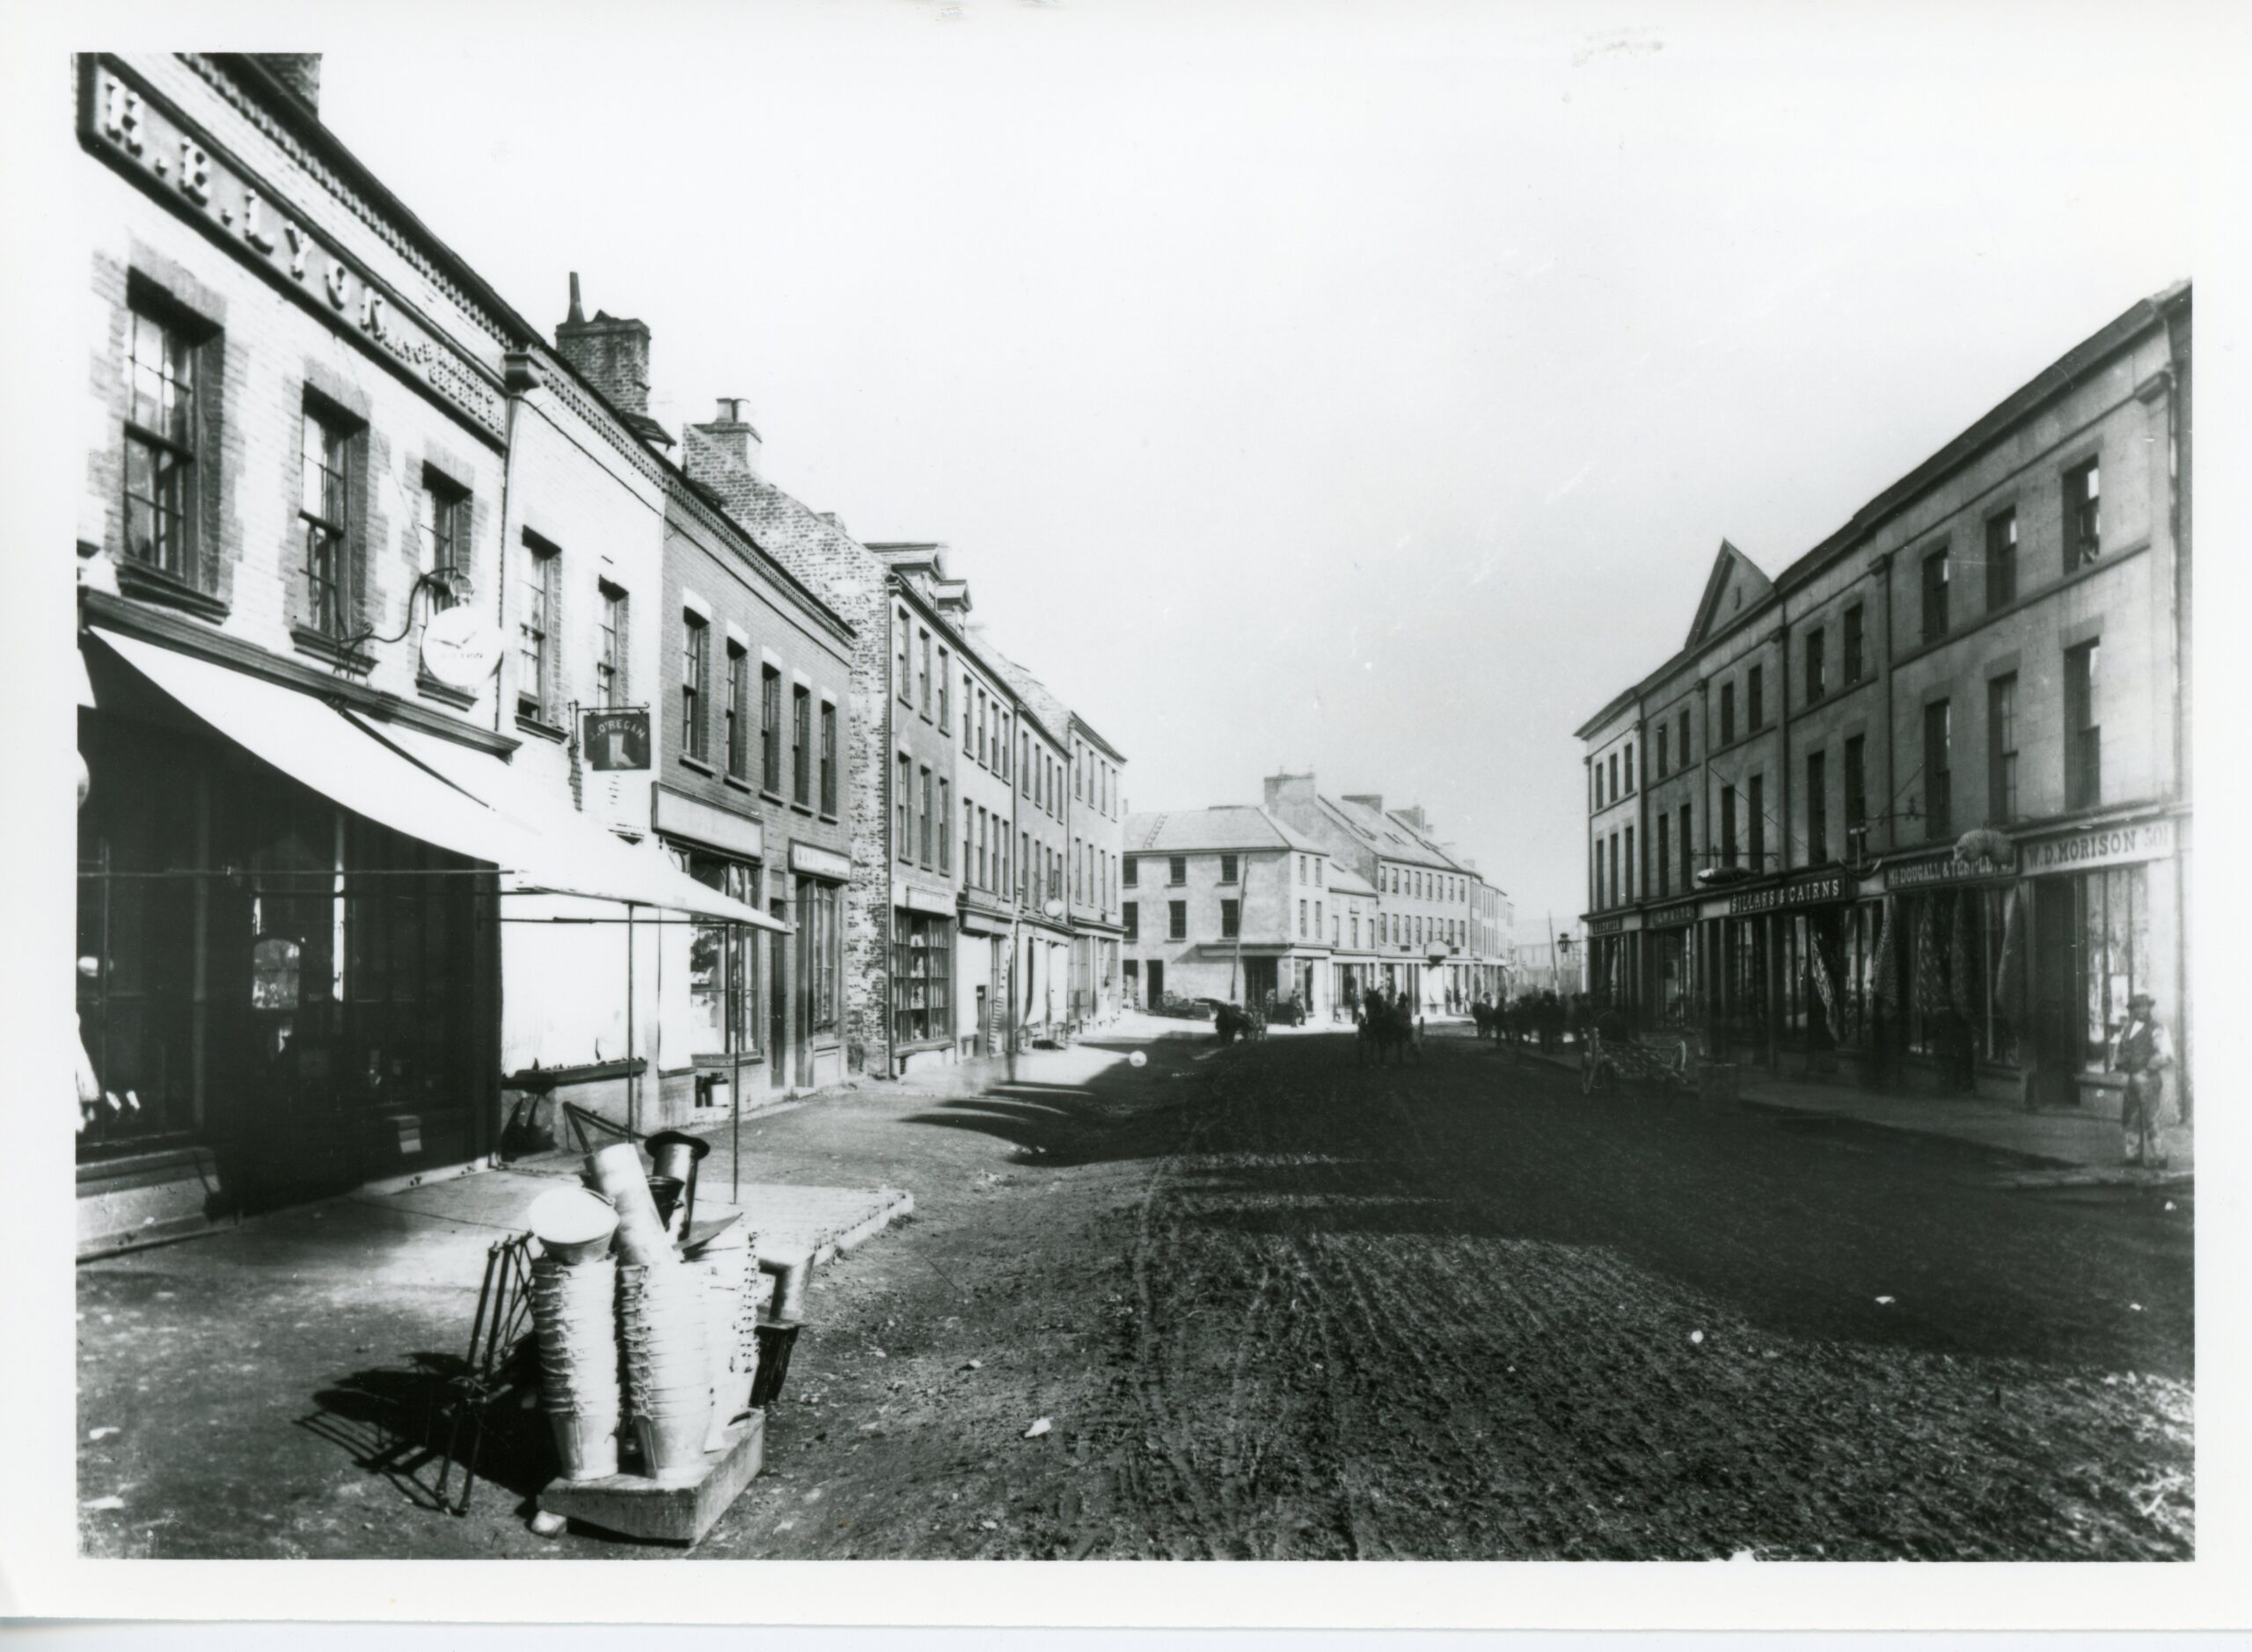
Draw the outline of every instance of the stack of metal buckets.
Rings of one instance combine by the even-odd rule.
[[[563,1477],[579,1481],[618,1474],[620,1422],[631,1422],[647,1477],[677,1483],[696,1479],[747,1404],[756,1373],[757,1245],[743,1224],[735,1224],[684,1261],[657,1205],[637,1147],[621,1142],[589,1157],[587,1175],[594,1188],[561,1188],[535,1201],[529,1219],[542,1252],[533,1265],[532,1305],[543,1377],[543,1403],[550,1414]]]

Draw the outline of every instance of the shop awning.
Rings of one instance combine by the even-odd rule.
[[[787,925],[631,851],[602,829],[574,818],[530,820],[508,811],[400,749],[389,725],[380,739],[361,720],[306,693],[186,654],[97,627],[96,635],[156,687],[228,739],[341,807],[407,836],[500,869],[506,887],[624,902],[777,930]],[[457,747],[467,757],[506,773],[505,763]],[[426,736],[432,748],[452,743]]]
[[[634,850],[601,824],[537,795],[528,777],[501,758],[418,729],[350,710],[343,714],[369,735],[491,808],[540,844],[538,863],[520,872],[513,881],[523,888],[603,897],[787,933],[792,925],[712,888],[672,865],[658,850]]]

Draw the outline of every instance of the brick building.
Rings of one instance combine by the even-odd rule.
[[[574,381],[527,324],[369,175],[318,121],[317,59],[155,53],[76,57],[68,85],[81,148],[89,430],[79,510],[82,800],[79,844],[80,1244],[96,1248],[191,1232],[230,1210],[473,1163],[497,1146],[515,1051],[540,1039],[501,984],[541,901],[568,898],[614,918],[686,910],[724,921],[770,923],[602,829],[630,816],[632,796],[585,787],[568,732],[554,728],[592,640],[603,548],[629,581],[654,591],[659,547],[649,496],[621,508],[617,545],[590,544],[572,515],[540,515],[532,426],[568,417],[553,386]],[[567,542],[568,564],[530,550],[551,531]],[[621,647],[646,650],[653,632],[629,630]],[[602,1007],[631,1025],[623,996]]]
[[[1647,1019],[1705,1027],[1714,1043],[1781,1066],[2073,1106],[2116,1106],[2103,1048],[2132,990],[2153,990],[2186,1059],[2191,1029],[2185,954],[2190,808],[2188,741],[2191,293],[2185,283],[2134,305],[2028,383],[1773,579],[1723,544],[1682,651],[1582,727],[1590,772],[1590,851],[1636,826],[1643,864],[1612,883],[1590,855],[1589,931],[1612,943],[1590,987]],[[1642,791],[1612,799],[1592,778],[1629,741],[1645,753]]]

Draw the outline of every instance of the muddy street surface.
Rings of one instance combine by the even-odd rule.
[[[1363,1070],[1349,1036],[1303,1034],[1219,1052],[1208,1036],[1158,1040],[1138,1070],[1116,1049],[1081,1048],[976,1096],[880,1085],[747,1126],[743,1151],[765,1178],[911,1188],[917,1215],[820,1272],[785,1397],[769,1415],[768,1468],[696,1553],[791,1558],[2186,1558],[2193,1544],[2191,1202],[2186,1190],[2079,1189],[2068,1195],[2002,1187],[2003,1165],[1957,1144],[1691,1102],[1580,1094],[1576,1076],[1458,1036],[1433,1036],[1420,1066]],[[584,1531],[534,1539],[507,1468],[467,1521],[364,1495],[350,1523],[284,1534],[292,1552],[591,1557],[638,1551]],[[156,1552],[276,1552],[205,1531]]]

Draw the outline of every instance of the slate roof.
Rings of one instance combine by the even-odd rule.
[[[1293,850],[1327,856],[1327,851],[1257,806],[1218,806],[1199,809],[1130,814],[1124,823],[1125,852],[1183,853],[1255,850]]]

